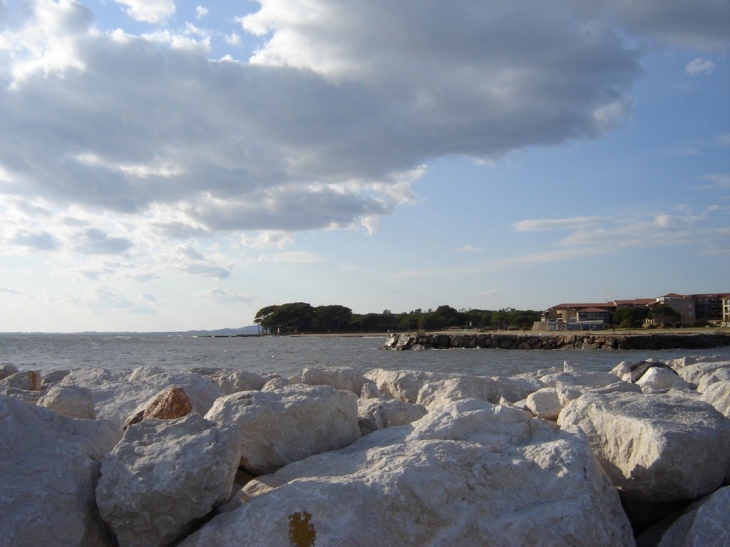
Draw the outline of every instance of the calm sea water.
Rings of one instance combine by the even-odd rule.
[[[379,349],[385,339],[380,337],[300,337],[200,338],[182,335],[148,334],[0,334],[0,364],[12,363],[22,370],[52,370],[85,367],[100,367],[112,369],[129,369],[149,364],[172,370],[185,370],[194,367],[214,367],[266,373],[274,372],[286,376],[298,374],[307,366],[335,367],[352,366],[362,371],[374,368],[420,370],[477,375],[509,375],[562,365],[565,360],[577,370],[594,371],[607,371],[623,360],[638,361],[651,357],[664,360],[691,355],[719,355],[730,361],[730,347],[707,350],[615,351],[567,350],[543,351],[472,349],[410,351],[384,351]]]

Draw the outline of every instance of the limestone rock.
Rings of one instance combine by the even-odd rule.
[[[97,503],[102,516],[115,533],[120,547],[150,547],[168,545],[186,532],[193,520],[206,516],[217,506],[227,501],[230,496],[240,455],[241,436],[236,428],[221,426],[205,420],[198,414],[191,414],[183,418],[171,420],[148,419],[130,426],[119,443],[102,463],[101,475],[96,490]]]
[[[423,406],[409,403],[393,399],[361,399],[357,400],[358,412],[358,423],[362,436],[377,430],[391,427],[409,424],[422,418],[427,412]]]
[[[243,436],[241,450],[241,466],[255,474],[271,473],[288,464],[315,454],[344,447],[361,437],[357,417],[357,398],[352,392],[337,390],[328,386],[293,385],[271,392],[260,392],[250,391],[233,394],[219,398],[205,417],[218,423],[238,426]]]
[[[261,389],[261,391],[267,392],[268,391],[274,391],[291,385],[291,382],[286,378],[278,377],[280,378],[273,378],[267,381]]]
[[[40,391],[42,384],[42,378],[40,373],[35,371],[25,371],[21,372],[12,373],[0,381],[0,385],[4,385],[13,388],[29,391]]]
[[[539,379],[548,387],[555,387],[559,382],[566,386],[573,386],[587,388],[597,388],[607,386],[616,383],[616,377],[614,374],[601,372],[564,372],[560,373],[547,374]]]
[[[364,383],[360,394],[360,399],[381,399],[382,395],[374,382],[369,381]]]
[[[303,370],[302,376],[302,384],[313,385],[327,385],[339,390],[348,390],[353,392],[359,396],[366,379],[353,367],[328,368],[308,367]]]
[[[730,381],[730,368],[720,368],[710,373],[701,376],[697,386],[697,392],[703,393],[710,387],[717,382]]]
[[[248,371],[232,371],[213,375],[211,379],[214,383],[218,385],[221,390],[224,394],[230,394],[244,391],[261,390],[268,380],[261,375]]]
[[[635,383],[640,386],[643,392],[673,389],[678,390],[691,390],[692,386],[686,382],[675,372],[669,368],[655,367],[650,367]]]
[[[0,380],[2,380],[13,374],[19,372],[18,368],[14,365],[8,363],[0,365]]]
[[[36,405],[38,401],[43,395],[41,391],[33,391],[21,389],[0,385],[0,394],[19,400],[20,400],[32,405]]]
[[[124,426],[124,430],[130,425],[134,424],[146,419],[175,419],[183,417],[189,414],[193,409],[192,403],[183,388],[178,386],[170,386],[156,395],[146,404],[145,408],[128,419]]]
[[[730,469],[730,422],[707,403],[674,394],[654,394],[614,393],[610,394],[586,394],[565,406],[559,417],[558,424],[565,429],[575,425],[586,434],[597,457],[613,482],[625,496],[636,500],[655,502],[690,499],[709,493],[722,484]]]
[[[447,402],[472,398],[478,398],[496,404],[503,398],[510,402],[519,401],[528,395],[531,384],[516,379],[501,377],[458,376],[447,379],[437,380],[424,385],[419,392],[416,402],[430,410]]]
[[[66,369],[61,370],[56,370],[52,371],[44,372],[42,380],[41,390],[47,390],[49,389],[59,382],[69,374],[70,370]]]
[[[698,384],[703,376],[709,375],[714,373],[720,369],[726,368],[730,368],[730,361],[717,361],[703,362],[705,361],[694,364],[685,366],[685,367],[677,369],[677,372],[681,378],[690,383]]]
[[[552,421],[556,421],[563,405],[559,396],[556,388],[547,387],[539,390],[529,395],[526,400],[526,407],[531,413],[537,417]]]
[[[172,386],[182,387],[191,401],[195,410],[202,415],[208,411],[216,399],[223,395],[222,391],[205,376],[186,372],[161,372],[155,367],[140,367],[131,373],[127,371],[112,371],[104,369],[74,369],[57,385],[83,387],[91,389],[94,402],[95,415],[99,418],[110,419],[120,430],[127,420],[145,408],[150,399],[166,388]]]
[[[528,413],[472,399],[447,404],[413,424],[380,430],[339,451],[324,453],[292,464],[271,475],[260,477],[246,485],[250,500],[231,512],[218,516],[181,543],[181,547],[221,547],[231,545],[300,545],[365,547],[374,545],[423,546],[536,546],[633,546],[634,540],[616,492],[596,462],[584,437],[558,430],[545,421],[532,419]]]
[[[53,386],[37,401],[38,406],[49,408],[59,414],[73,418],[86,419],[94,419],[94,405],[92,395],[90,390],[86,388],[62,386]]]
[[[104,525],[96,515],[94,496],[94,485],[99,473],[98,459],[112,448],[118,439],[118,434],[106,421],[80,420],[64,417],[48,409],[29,405],[21,401],[0,395],[0,467],[2,471],[0,490],[0,544],[16,547],[72,547],[111,547],[113,541],[106,535]]]
[[[451,377],[447,375],[429,372],[412,370],[406,370],[392,371],[381,369],[374,369],[365,373],[365,378],[374,382],[381,393],[388,397],[411,403],[417,402],[419,392],[425,384],[439,380],[445,380]]]
[[[709,403],[726,417],[730,419],[730,381],[723,381],[714,383],[707,388],[702,395],[702,400]]]

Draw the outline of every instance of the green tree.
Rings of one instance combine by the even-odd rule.
[[[318,306],[314,311],[314,315],[311,326],[315,331],[322,332],[341,332],[343,328],[349,331],[349,324],[352,318],[352,309],[339,305],[330,305],[328,306]]]
[[[612,323],[622,328],[637,328],[641,327],[648,316],[650,312],[650,308],[641,306],[643,307],[630,307],[618,309],[613,315],[612,319]]]
[[[663,304],[659,304],[653,307],[652,307],[648,315],[649,318],[654,320],[655,324],[658,324],[662,326],[674,325],[675,327],[682,319],[681,314],[669,306]]]

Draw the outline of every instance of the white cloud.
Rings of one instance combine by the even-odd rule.
[[[4,287],[0,286],[0,294],[20,295],[21,293],[20,291],[12,287]]]
[[[717,66],[711,61],[705,59],[699,58],[695,58],[686,65],[685,70],[687,74],[691,76],[695,76],[701,74],[710,74]]]
[[[158,311],[145,303],[140,303],[132,301],[121,292],[114,288],[102,285],[94,285],[80,295],[68,296],[67,300],[75,306],[88,309],[94,312],[101,312],[109,310],[122,310],[136,314],[154,314]]]
[[[455,252],[478,252],[486,250],[482,247],[476,247],[470,244],[469,244],[452,250]]]
[[[718,136],[719,143],[726,145],[730,145],[730,133],[729,133]]]
[[[140,22],[153,23],[158,23],[163,22],[173,15],[176,10],[174,0],[114,0],[114,1],[127,7],[126,12],[130,17]]]
[[[196,17],[197,19],[201,19],[206,16],[209,12],[209,9],[206,8],[200,5],[196,7]]]
[[[234,32],[229,35],[224,36],[224,41],[230,45],[237,45],[241,43],[241,36]]]
[[[314,263],[321,262],[322,258],[312,253],[301,251],[293,251],[289,252],[276,253],[271,255],[261,255],[258,260],[264,262],[287,263]]]
[[[730,175],[726,174],[714,174],[702,177],[702,179],[710,182],[712,184],[705,186],[711,188],[730,188]]]
[[[518,232],[549,231],[556,230],[568,230],[595,225],[605,220],[598,217],[592,217],[584,216],[582,217],[577,217],[561,219],[537,219],[520,221],[512,225],[512,229]]]
[[[197,294],[196,296],[205,299],[214,300],[217,304],[230,305],[244,303],[249,303],[255,301],[253,297],[245,295],[240,295],[234,292],[219,288],[214,288]]]

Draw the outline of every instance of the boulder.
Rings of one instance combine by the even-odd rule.
[[[267,381],[261,389],[261,391],[266,391],[264,392],[272,391],[286,387],[292,384],[287,378],[278,377],[280,378],[273,378]]]
[[[681,378],[690,383],[698,384],[703,376],[709,375],[714,373],[720,369],[726,368],[730,368],[730,361],[722,361],[700,362],[677,369],[677,372]]]
[[[36,405],[38,401],[43,395],[41,391],[31,391],[0,385],[0,394],[34,405]]]
[[[243,435],[241,450],[241,466],[255,475],[270,473],[290,463],[322,452],[343,448],[361,436],[358,424],[357,398],[352,392],[339,390],[326,386],[293,385],[271,392],[260,392],[250,391],[233,394],[219,398],[207,414],[206,418],[221,424],[237,425]]]
[[[471,398],[481,399],[496,404],[503,398],[510,402],[515,402],[525,398],[531,390],[532,384],[523,380],[502,377],[458,376],[447,379],[438,380],[425,384],[419,391],[416,402],[430,410],[447,402]]]
[[[65,369],[63,370],[56,370],[52,371],[44,372],[42,380],[41,390],[47,390],[62,380],[66,376],[67,376],[71,370]]]
[[[702,400],[713,405],[718,411],[728,418],[730,418],[730,381],[722,381],[714,383],[707,388],[702,395]]]
[[[361,390],[360,397],[362,399],[377,399],[382,398],[382,395],[374,382],[368,380],[363,386]]]
[[[229,371],[212,375],[211,379],[221,390],[225,394],[230,394],[244,391],[261,390],[266,383],[268,379],[256,373],[245,371]]]
[[[536,417],[552,421],[556,421],[563,405],[559,396],[557,388],[543,388],[529,395],[526,400],[525,407]]]
[[[730,368],[719,368],[711,373],[701,376],[697,386],[697,392],[703,393],[714,384],[718,382],[730,381]]]
[[[67,417],[83,419],[92,419],[95,417],[94,412],[94,404],[92,394],[90,390],[86,388],[63,386],[53,386],[37,401],[38,406],[45,407]]]
[[[409,424],[422,418],[427,412],[423,406],[409,403],[393,399],[361,399],[357,400],[358,412],[358,424],[362,435],[368,434],[380,429]]]
[[[312,385],[327,385],[339,390],[348,390],[353,392],[359,396],[361,392],[363,385],[366,381],[364,377],[354,368],[350,367],[332,368],[306,367],[301,376],[303,384]]]
[[[186,533],[195,520],[207,515],[217,506],[227,501],[231,494],[240,454],[241,434],[236,428],[218,425],[205,420],[198,414],[191,414],[183,418],[167,420],[150,419],[131,425],[113,451],[103,460],[100,479],[96,488],[96,498],[102,516],[114,532],[120,547],[151,547],[168,545]]]
[[[178,386],[183,388],[198,413],[205,414],[217,398],[224,394],[207,376],[185,372],[160,372],[157,367],[138,367],[130,375],[129,371],[112,371],[104,369],[74,369],[57,385],[89,388],[93,395],[95,415],[99,418],[110,419],[120,430],[128,419],[144,409],[151,399],[161,391],[171,386]]]
[[[79,420],[62,416],[48,409],[29,405],[24,402],[0,395],[0,467],[2,471],[2,481],[0,487],[0,544],[16,547],[35,547],[39,546],[60,547],[111,547],[113,543],[97,513],[94,498],[94,485],[98,477],[100,464],[97,460],[114,446],[120,437],[107,421]]]
[[[526,412],[471,399],[447,404],[413,424],[376,431],[342,450],[321,454],[292,464],[271,475],[260,477],[244,486],[250,500],[230,513],[219,515],[181,543],[181,547],[221,547],[231,545],[288,545],[365,547],[374,545],[423,546],[537,546],[633,546],[634,540],[616,492],[597,463],[584,437],[559,430],[543,420],[535,420]]]
[[[616,375],[611,373],[597,372],[562,372],[544,375],[540,379],[546,387],[555,387],[559,382],[566,386],[573,386],[587,388],[597,388],[607,386],[616,383]]]
[[[0,365],[0,380],[2,380],[13,374],[19,372],[18,368],[14,365],[8,363]]]
[[[655,394],[613,393],[609,394],[586,394],[565,406],[558,419],[558,424],[565,428],[576,426],[586,434],[596,455],[614,484],[626,497],[646,502],[659,502],[694,498],[711,492],[722,484],[730,469],[730,422],[707,403],[675,394]]]
[[[425,384],[439,380],[445,380],[451,377],[448,375],[422,371],[408,370],[391,371],[382,369],[374,369],[365,373],[365,378],[375,383],[379,391],[388,397],[411,403],[417,402],[419,392]]]
[[[635,383],[640,386],[643,392],[648,392],[673,389],[678,390],[683,390],[687,391],[692,389],[692,386],[686,382],[674,371],[668,367],[652,367],[647,369],[644,373]]]
[[[138,423],[146,419],[175,419],[183,417],[193,411],[193,405],[183,388],[178,386],[171,386],[158,393],[146,404],[144,408],[126,421],[124,429],[133,424]]]
[[[0,381],[0,385],[4,385],[12,388],[30,391],[40,391],[42,384],[42,378],[40,373],[35,371],[25,371],[21,372],[12,373]]]

